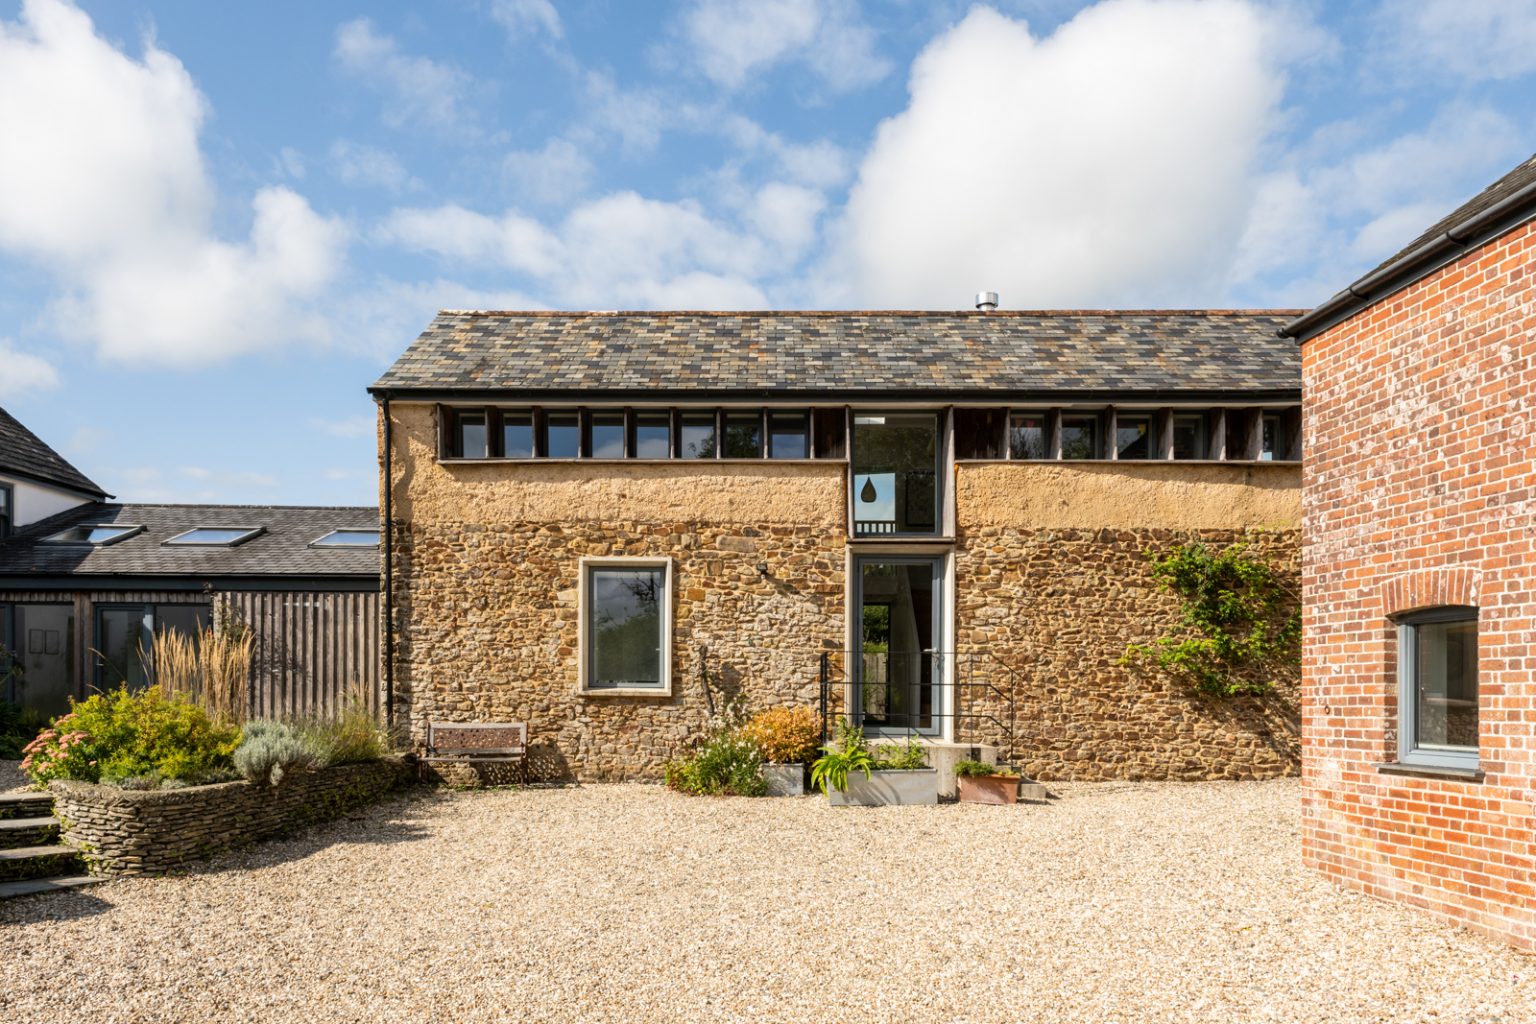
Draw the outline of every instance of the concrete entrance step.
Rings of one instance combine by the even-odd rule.
[[[51,815],[21,818],[0,819],[0,849],[40,846],[50,845],[56,842],[59,832],[59,822]]]
[[[67,890],[94,885],[107,881],[103,877],[81,874],[7,882],[0,882],[0,899]]]

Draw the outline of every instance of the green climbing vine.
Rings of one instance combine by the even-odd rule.
[[[1166,633],[1148,644],[1130,644],[1120,663],[1149,662],[1207,695],[1227,697],[1268,693],[1283,678],[1294,678],[1299,671],[1301,622],[1298,596],[1271,565],[1246,553],[1247,544],[1234,544],[1217,553],[1197,542],[1146,554],[1161,588],[1178,596],[1181,602],[1180,620]]]

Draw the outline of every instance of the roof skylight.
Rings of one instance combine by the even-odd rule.
[[[170,538],[162,543],[166,545],[183,546],[218,546],[231,547],[245,542],[264,532],[264,527],[196,527]]]
[[[312,542],[311,547],[330,547],[347,548],[378,547],[380,540],[379,530],[375,528],[345,528],[334,530]]]
[[[96,546],[103,546],[115,543],[128,538],[144,530],[143,525],[91,524],[80,524],[44,538],[45,542],[65,544],[84,544]]]

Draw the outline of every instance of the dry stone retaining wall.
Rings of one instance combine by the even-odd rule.
[[[81,850],[93,873],[109,875],[159,874],[223,851],[335,818],[351,808],[371,803],[400,786],[410,776],[410,769],[400,757],[380,761],[332,767],[315,772],[291,775],[274,787],[242,781],[177,789],[135,791],[76,781],[55,781],[49,786],[57,817],[62,821],[62,840]]]

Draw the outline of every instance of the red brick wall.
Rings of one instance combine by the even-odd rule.
[[[1536,224],[1527,223],[1303,345],[1305,463],[1303,473],[1304,653],[1302,715],[1305,861],[1345,885],[1418,907],[1529,949],[1536,949],[1536,791],[1536,373]],[[1396,640],[1389,613],[1453,602],[1479,607],[1480,781],[1383,774],[1376,766],[1397,757]]]

